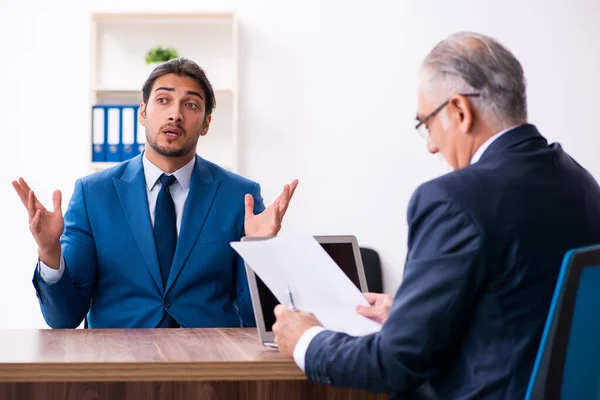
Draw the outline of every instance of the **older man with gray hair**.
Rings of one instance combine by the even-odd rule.
[[[365,294],[372,307],[358,307],[357,312],[384,323],[381,332],[359,338],[325,330],[313,315],[279,305],[275,310],[277,320],[273,329],[281,353],[294,358],[310,380],[336,386],[395,393],[394,398],[447,399],[517,399],[524,398],[563,256],[569,249],[600,242],[600,188],[591,175],[564,152],[559,144],[550,144],[527,119],[525,80],[521,65],[508,49],[490,37],[473,33],[457,33],[440,42],[423,62],[418,98],[417,129],[425,138],[429,152],[442,154],[455,171],[422,184],[415,192],[408,207],[408,251],[403,280],[394,298],[383,294]]]

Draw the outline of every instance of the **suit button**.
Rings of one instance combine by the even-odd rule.
[[[168,308],[171,306],[171,302],[167,299],[165,299],[164,304],[165,307]]]

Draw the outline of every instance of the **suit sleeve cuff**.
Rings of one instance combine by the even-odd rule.
[[[49,285],[56,283],[60,280],[64,272],[65,266],[64,258],[63,258],[61,253],[60,260],[60,265],[58,270],[51,268],[44,263],[40,259],[38,264],[39,268],[38,272],[45,283]]]
[[[308,329],[300,338],[295,347],[293,351],[293,357],[295,362],[299,368],[303,371],[305,371],[305,359],[306,353],[311,342],[317,335],[326,330],[321,326],[315,326]]]

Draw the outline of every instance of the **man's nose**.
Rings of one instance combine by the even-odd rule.
[[[179,107],[174,106],[174,107],[171,108],[169,115],[169,121],[174,121],[178,123],[181,123],[183,120],[183,116],[181,111]]]
[[[432,139],[430,134],[430,136],[427,139],[427,147],[428,151],[432,154],[435,154],[439,152],[439,149]]]

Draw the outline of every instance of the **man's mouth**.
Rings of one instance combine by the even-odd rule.
[[[176,138],[182,135],[182,131],[176,128],[172,128],[171,127],[163,129],[163,133],[169,138]]]

